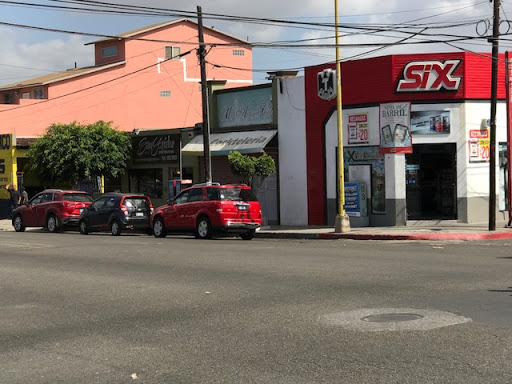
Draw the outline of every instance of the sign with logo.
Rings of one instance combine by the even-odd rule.
[[[261,126],[273,124],[272,86],[264,86],[264,87],[254,88],[250,90],[227,90],[217,93],[217,127],[212,126],[213,131],[225,131],[233,127]]]
[[[348,115],[348,144],[366,144],[369,142],[368,123],[368,113],[360,113],[353,115]]]
[[[490,146],[489,129],[481,129],[477,130],[469,130],[469,160],[471,163],[480,162],[489,162],[490,156]]]
[[[133,157],[133,163],[171,162],[175,162],[179,161],[180,141],[180,134],[175,134],[173,135],[143,136],[132,137]]]
[[[435,60],[409,62],[403,69],[402,76],[398,83],[396,92],[427,92],[444,90],[451,91],[455,91],[459,89],[460,83],[462,77],[456,77],[453,73],[462,60],[455,59],[453,60],[437,61]]]
[[[336,76],[336,71],[332,69],[325,69],[317,74],[317,80],[318,96],[322,99],[328,101],[333,99],[337,97]]]
[[[401,103],[392,103],[380,104],[380,153],[412,153],[412,140],[410,130],[411,121],[410,112],[410,102],[405,102]]]

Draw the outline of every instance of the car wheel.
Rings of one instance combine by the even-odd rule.
[[[244,233],[240,234],[240,237],[244,240],[250,240],[254,238],[255,234],[255,230],[253,229],[250,230]]]
[[[24,232],[26,228],[23,222],[21,215],[16,215],[14,219],[14,221],[13,225],[16,232]]]
[[[49,232],[53,233],[58,232],[59,228],[58,226],[58,222],[56,217],[54,214],[50,214],[47,218],[47,220],[46,225]]]
[[[163,220],[161,217],[157,217],[154,221],[153,226],[153,232],[154,236],[158,238],[162,238],[166,236],[167,232],[165,228],[165,225]]]
[[[110,227],[111,229],[111,233],[113,236],[117,236],[121,235],[122,229],[121,231],[121,226],[118,220],[113,220]]]
[[[210,222],[208,218],[203,216],[198,221],[196,231],[196,237],[200,239],[208,239],[212,237],[212,230]]]
[[[88,232],[87,224],[85,220],[81,220],[79,223],[79,232],[84,235],[86,235],[90,232]]]

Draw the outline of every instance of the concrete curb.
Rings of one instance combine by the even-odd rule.
[[[487,233],[418,233],[403,235],[405,234],[380,234],[358,233],[299,233],[295,232],[291,233],[274,232],[264,233],[260,232],[256,234],[257,238],[292,239],[334,240],[339,239],[364,240],[429,240],[431,241],[436,240],[440,241],[457,240],[469,241],[482,240],[512,239],[512,230],[510,233],[506,232]]]

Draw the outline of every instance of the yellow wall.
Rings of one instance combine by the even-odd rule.
[[[6,185],[13,183],[19,188],[17,184],[17,157],[26,157],[27,149],[19,149],[15,148],[15,136],[11,134],[2,134],[0,137],[0,199],[8,199],[9,195],[5,188]]]

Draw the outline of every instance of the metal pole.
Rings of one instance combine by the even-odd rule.
[[[338,164],[337,166],[339,174],[338,183],[338,189],[339,193],[338,198],[338,212],[336,216],[335,227],[335,232],[337,233],[350,232],[350,222],[344,208],[345,201],[344,178],[344,167],[343,144],[342,117],[342,98],[340,52],[339,43],[338,10],[338,0],[335,0],[335,13],[336,57],[336,76],[337,98],[337,120],[338,142]]]
[[[199,49],[198,52],[200,66],[201,76],[202,109],[203,138],[204,158],[204,182],[212,182],[211,173],[210,138],[208,120],[208,107],[207,86],[207,82],[205,62],[205,58],[206,54],[205,49],[203,33],[202,12],[201,7],[197,5],[198,21]]]
[[[490,160],[489,185],[490,189],[489,196],[489,231],[494,231],[496,228],[496,117],[497,95],[498,49],[499,27],[499,16],[500,0],[494,0],[493,30],[492,47],[492,63],[491,86],[491,105],[490,128]]]

